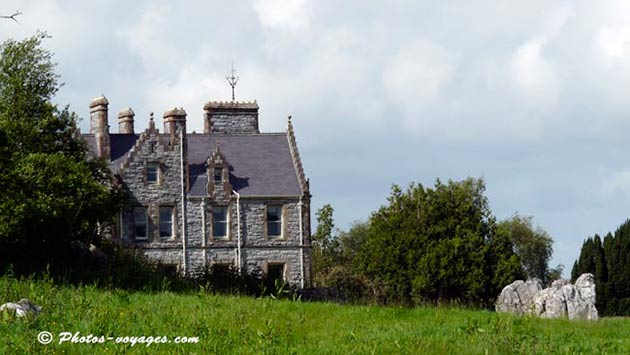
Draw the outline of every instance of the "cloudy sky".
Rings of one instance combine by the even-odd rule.
[[[333,204],[337,226],[346,230],[354,220],[364,220],[386,200],[392,182],[405,186],[412,181],[432,186],[436,178],[458,180],[468,177],[484,177],[492,210],[500,220],[516,212],[530,216],[555,239],[553,264],[562,263],[570,270],[584,238],[595,233],[605,234],[630,217],[630,158],[627,153],[630,134],[630,3],[626,1],[412,1],[318,0],[168,1],[54,1],[4,0],[1,7],[2,15],[20,10],[19,25],[9,20],[0,21],[0,40],[28,37],[41,28],[53,36],[44,44],[53,51],[64,85],[55,102],[68,105],[82,117],[81,129],[88,130],[88,100],[104,92],[110,102],[110,125],[116,130],[115,113],[129,105],[136,111],[136,130],[146,128],[149,112],[160,114],[177,105],[187,110],[190,130],[203,131],[202,105],[209,100],[229,100],[230,90],[225,78],[233,61],[241,78],[236,91],[237,100],[258,100],[261,131],[284,131],[288,114],[292,115],[306,172],[310,178],[315,210],[325,203]]]

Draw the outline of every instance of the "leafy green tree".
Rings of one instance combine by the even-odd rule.
[[[368,224],[364,222],[355,222],[348,231],[338,231],[332,242],[328,244],[327,252],[325,253],[326,259],[326,268],[318,273],[315,278],[319,286],[324,286],[333,288],[340,300],[355,302],[359,301],[368,302],[381,302],[379,287],[366,276],[361,269],[355,268],[353,262],[357,254],[365,240],[368,228]]]
[[[312,247],[313,269],[315,282],[318,286],[322,286],[326,274],[331,267],[338,263],[339,251],[338,241],[333,234],[335,228],[333,216],[334,210],[329,204],[326,204],[316,212],[317,224],[316,230],[312,237]]]
[[[346,265],[350,265],[361,249],[366,240],[369,229],[369,223],[367,222],[355,221],[349,230],[340,232],[337,237],[339,244],[340,262]]]
[[[33,271],[49,263],[54,267],[67,260],[68,243],[73,240],[89,241],[93,239],[98,223],[109,221],[122,202],[122,195],[104,161],[93,159],[76,131],[76,115],[66,108],[58,109],[51,101],[61,85],[52,60],[52,53],[42,47],[42,41],[48,36],[44,33],[40,33],[22,41],[9,40],[0,45],[0,156],[0,184],[3,194],[0,205],[0,259],[4,264],[11,263],[17,268],[24,267],[25,271]]]
[[[547,277],[548,283],[551,283],[556,280],[561,279],[565,268],[566,267],[562,264],[558,264],[557,266],[548,270]]]
[[[542,228],[533,224],[533,217],[529,216],[520,216],[517,213],[510,218],[500,222],[498,226],[499,232],[505,234],[511,239],[514,246],[514,250],[520,259],[528,278],[538,278],[546,284],[548,283],[549,266],[548,264],[553,252],[553,240]]]
[[[394,184],[387,204],[371,215],[365,240],[355,259],[356,266],[372,279],[386,286],[390,291],[392,298],[403,302],[414,303],[429,301],[450,300],[489,306],[504,285],[523,275],[519,259],[513,252],[510,239],[497,232],[495,219],[492,215],[486,198],[483,194],[485,186],[481,179],[469,178],[460,182],[449,181],[446,185],[438,180],[434,188],[425,188],[420,184],[410,184],[405,192]]]

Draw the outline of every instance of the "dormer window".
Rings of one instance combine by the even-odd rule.
[[[212,200],[217,198],[222,199],[223,193],[232,191],[232,187],[229,181],[228,173],[230,168],[229,164],[221,152],[218,143],[215,150],[208,158],[206,162],[206,171],[207,181],[206,188],[207,192]]]
[[[220,167],[216,167],[215,169],[214,167],[214,171],[213,175],[214,177],[214,182],[217,183],[223,182],[222,181],[222,170],[224,170]]]
[[[158,164],[156,163],[148,163],[146,167],[146,179],[147,183],[157,183],[158,181]]]

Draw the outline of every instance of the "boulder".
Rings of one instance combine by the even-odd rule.
[[[4,304],[0,306],[0,312],[4,312],[6,310],[14,311],[17,317],[24,317],[31,314],[36,317],[41,312],[42,308],[32,303],[27,299],[22,299],[16,303],[9,302]]]
[[[526,281],[518,280],[507,286],[503,289],[496,303],[496,310],[502,312],[511,312],[519,315],[532,313],[534,310],[534,297],[542,288],[542,283],[537,277]]]
[[[570,284],[569,280],[560,280],[554,281],[550,287],[545,289],[539,289],[530,300],[526,297],[515,297],[514,295],[519,286],[526,284],[522,281],[517,281],[505,287],[498,299],[496,305],[496,310],[502,312],[511,312],[519,315],[526,314],[531,314],[545,318],[562,318],[567,317],[571,319],[594,320],[598,320],[598,314],[595,305],[596,296],[594,278],[592,274],[583,274],[576,281],[575,285]],[[509,308],[506,304],[510,304]]]
[[[596,299],[595,284],[594,276],[589,273],[585,273],[580,276],[576,281],[575,285],[580,295],[580,298],[590,303],[595,304]]]
[[[564,286],[570,284],[570,281],[566,279],[559,279],[552,282],[551,288],[555,289],[559,289]]]

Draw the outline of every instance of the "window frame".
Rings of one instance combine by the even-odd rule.
[[[213,172],[213,182],[216,183],[222,183],[223,181],[223,168],[221,167],[214,167]],[[217,175],[217,171],[218,172],[220,173]],[[218,180],[217,177],[218,176]]]
[[[213,207],[211,213],[211,236],[212,240],[230,240],[230,209],[228,205],[217,205]],[[225,221],[215,221],[215,209],[224,209],[225,213]],[[225,234],[220,236],[215,235],[215,223],[220,223],[224,224],[225,228]]]
[[[134,206],[132,211],[133,227],[133,234],[134,240],[141,241],[145,241],[149,239],[149,217],[148,208],[145,206]],[[136,211],[139,211],[142,210],[144,214],[144,223],[138,223]],[[144,231],[145,237],[139,237],[137,232],[137,228],[144,225]]]
[[[266,206],[265,223],[265,232],[267,240],[272,240],[285,239],[284,226],[284,209],[285,209],[284,205],[278,204],[270,204]],[[279,219],[276,221],[270,221],[269,217],[270,217],[270,209],[277,209],[279,213],[278,214]],[[276,224],[279,232],[279,234],[270,234],[270,223]]]
[[[158,225],[158,233],[161,239],[173,239],[175,236],[174,224],[175,220],[175,211],[174,206],[170,205],[167,205],[163,206],[159,206],[158,211],[159,222]],[[167,208],[170,209],[170,235],[168,236],[163,236],[162,233],[162,229],[163,223],[165,223],[162,218],[162,210]]]
[[[160,166],[158,162],[147,162],[145,168],[145,182],[148,184],[154,184],[159,185],[160,183]],[[152,168],[155,167],[155,180],[151,180],[149,179],[150,173],[150,168]]]

